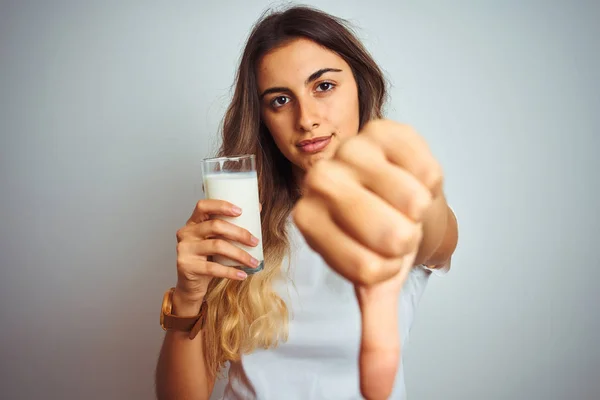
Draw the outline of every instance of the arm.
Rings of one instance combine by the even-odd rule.
[[[189,340],[189,334],[185,332],[168,331],[165,336],[158,362],[156,373],[156,392],[158,400],[188,399],[209,400],[214,384],[214,379],[209,377],[204,360],[202,330],[193,340]],[[187,303],[179,296],[177,290],[173,295],[173,313],[182,316],[193,316],[199,313],[201,302]]]
[[[423,222],[423,238],[414,264],[419,265],[423,264],[432,268],[446,264],[450,259],[456,248],[458,239],[458,233],[457,222],[454,213],[448,206],[444,195],[435,199],[429,210],[428,210]]]

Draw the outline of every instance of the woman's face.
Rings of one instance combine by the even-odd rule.
[[[278,148],[295,167],[296,172],[304,172],[319,160],[332,157],[337,149],[344,140],[357,134],[359,127],[359,106],[357,85],[350,67],[340,56],[308,39],[299,38],[291,41],[269,52],[260,60],[257,70],[257,77],[263,122],[271,133]]]

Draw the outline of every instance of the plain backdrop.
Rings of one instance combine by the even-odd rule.
[[[175,283],[175,234],[202,195],[200,160],[215,152],[219,124],[230,96],[237,61],[251,25],[272,3],[261,1],[13,1],[0,2],[0,386],[2,399],[153,399],[153,373],[163,334],[158,319],[163,292]],[[460,243],[449,275],[432,279],[421,304],[406,354],[406,374],[409,399],[597,399],[600,395],[598,263],[600,164],[596,155],[600,145],[600,1],[333,1],[307,2],[350,21],[391,82],[388,117],[414,125],[428,141],[445,170],[447,196],[460,221]]]

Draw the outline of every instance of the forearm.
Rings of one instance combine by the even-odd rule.
[[[202,340],[202,330],[193,340],[189,340],[189,334],[185,332],[168,331],[165,336],[159,358],[156,373],[156,391],[158,400],[185,399],[208,400],[212,391],[214,381],[208,377],[204,358]],[[174,313],[183,316],[192,316],[198,314],[200,306],[196,304],[185,304],[174,296],[173,301]]]
[[[455,249],[458,235],[456,221],[453,212],[448,206],[444,195],[435,199],[425,216],[423,222],[423,236],[418,253],[415,259],[415,265],[419,265],[424,264],[430,266],[440,265],[448,261],[452,255]]]

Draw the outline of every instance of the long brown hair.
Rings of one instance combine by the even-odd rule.
[[[227,360],[239,360],[241,354],[249,352],[258,347],[267,348],[276,346],[280,340],[286,340],[288,314],[285,302],[273,291],[271,282],[281,272],[281,264],[289,248],[287,232],[287,221],[294,204],[299,197],[299,192],[293,176],[291,164],[278,149],[270,133],[262,121],[256,74],[257,64],[266,53],[296,38],[307,38],[335,52],[347,62],[351,68],[358,88],[359,106],[359,123],[361,128],[369,120],[382,117],[382,110],[386,97],[386,82],[380,69],[345,21],[313,8],[295,6],[279,12],[271,12],[262,16],[252,30],[242,55],[236,77],[234,94],[223,120],[222,133],[222,144],[217,155],[224,156],[255,153],[262,210],[261,216],[263,245],[265,260],[265,269],[243,281],[213,279],[207,295],[208,311],[204,334],[204,350],[209,373],[214,376]]]

